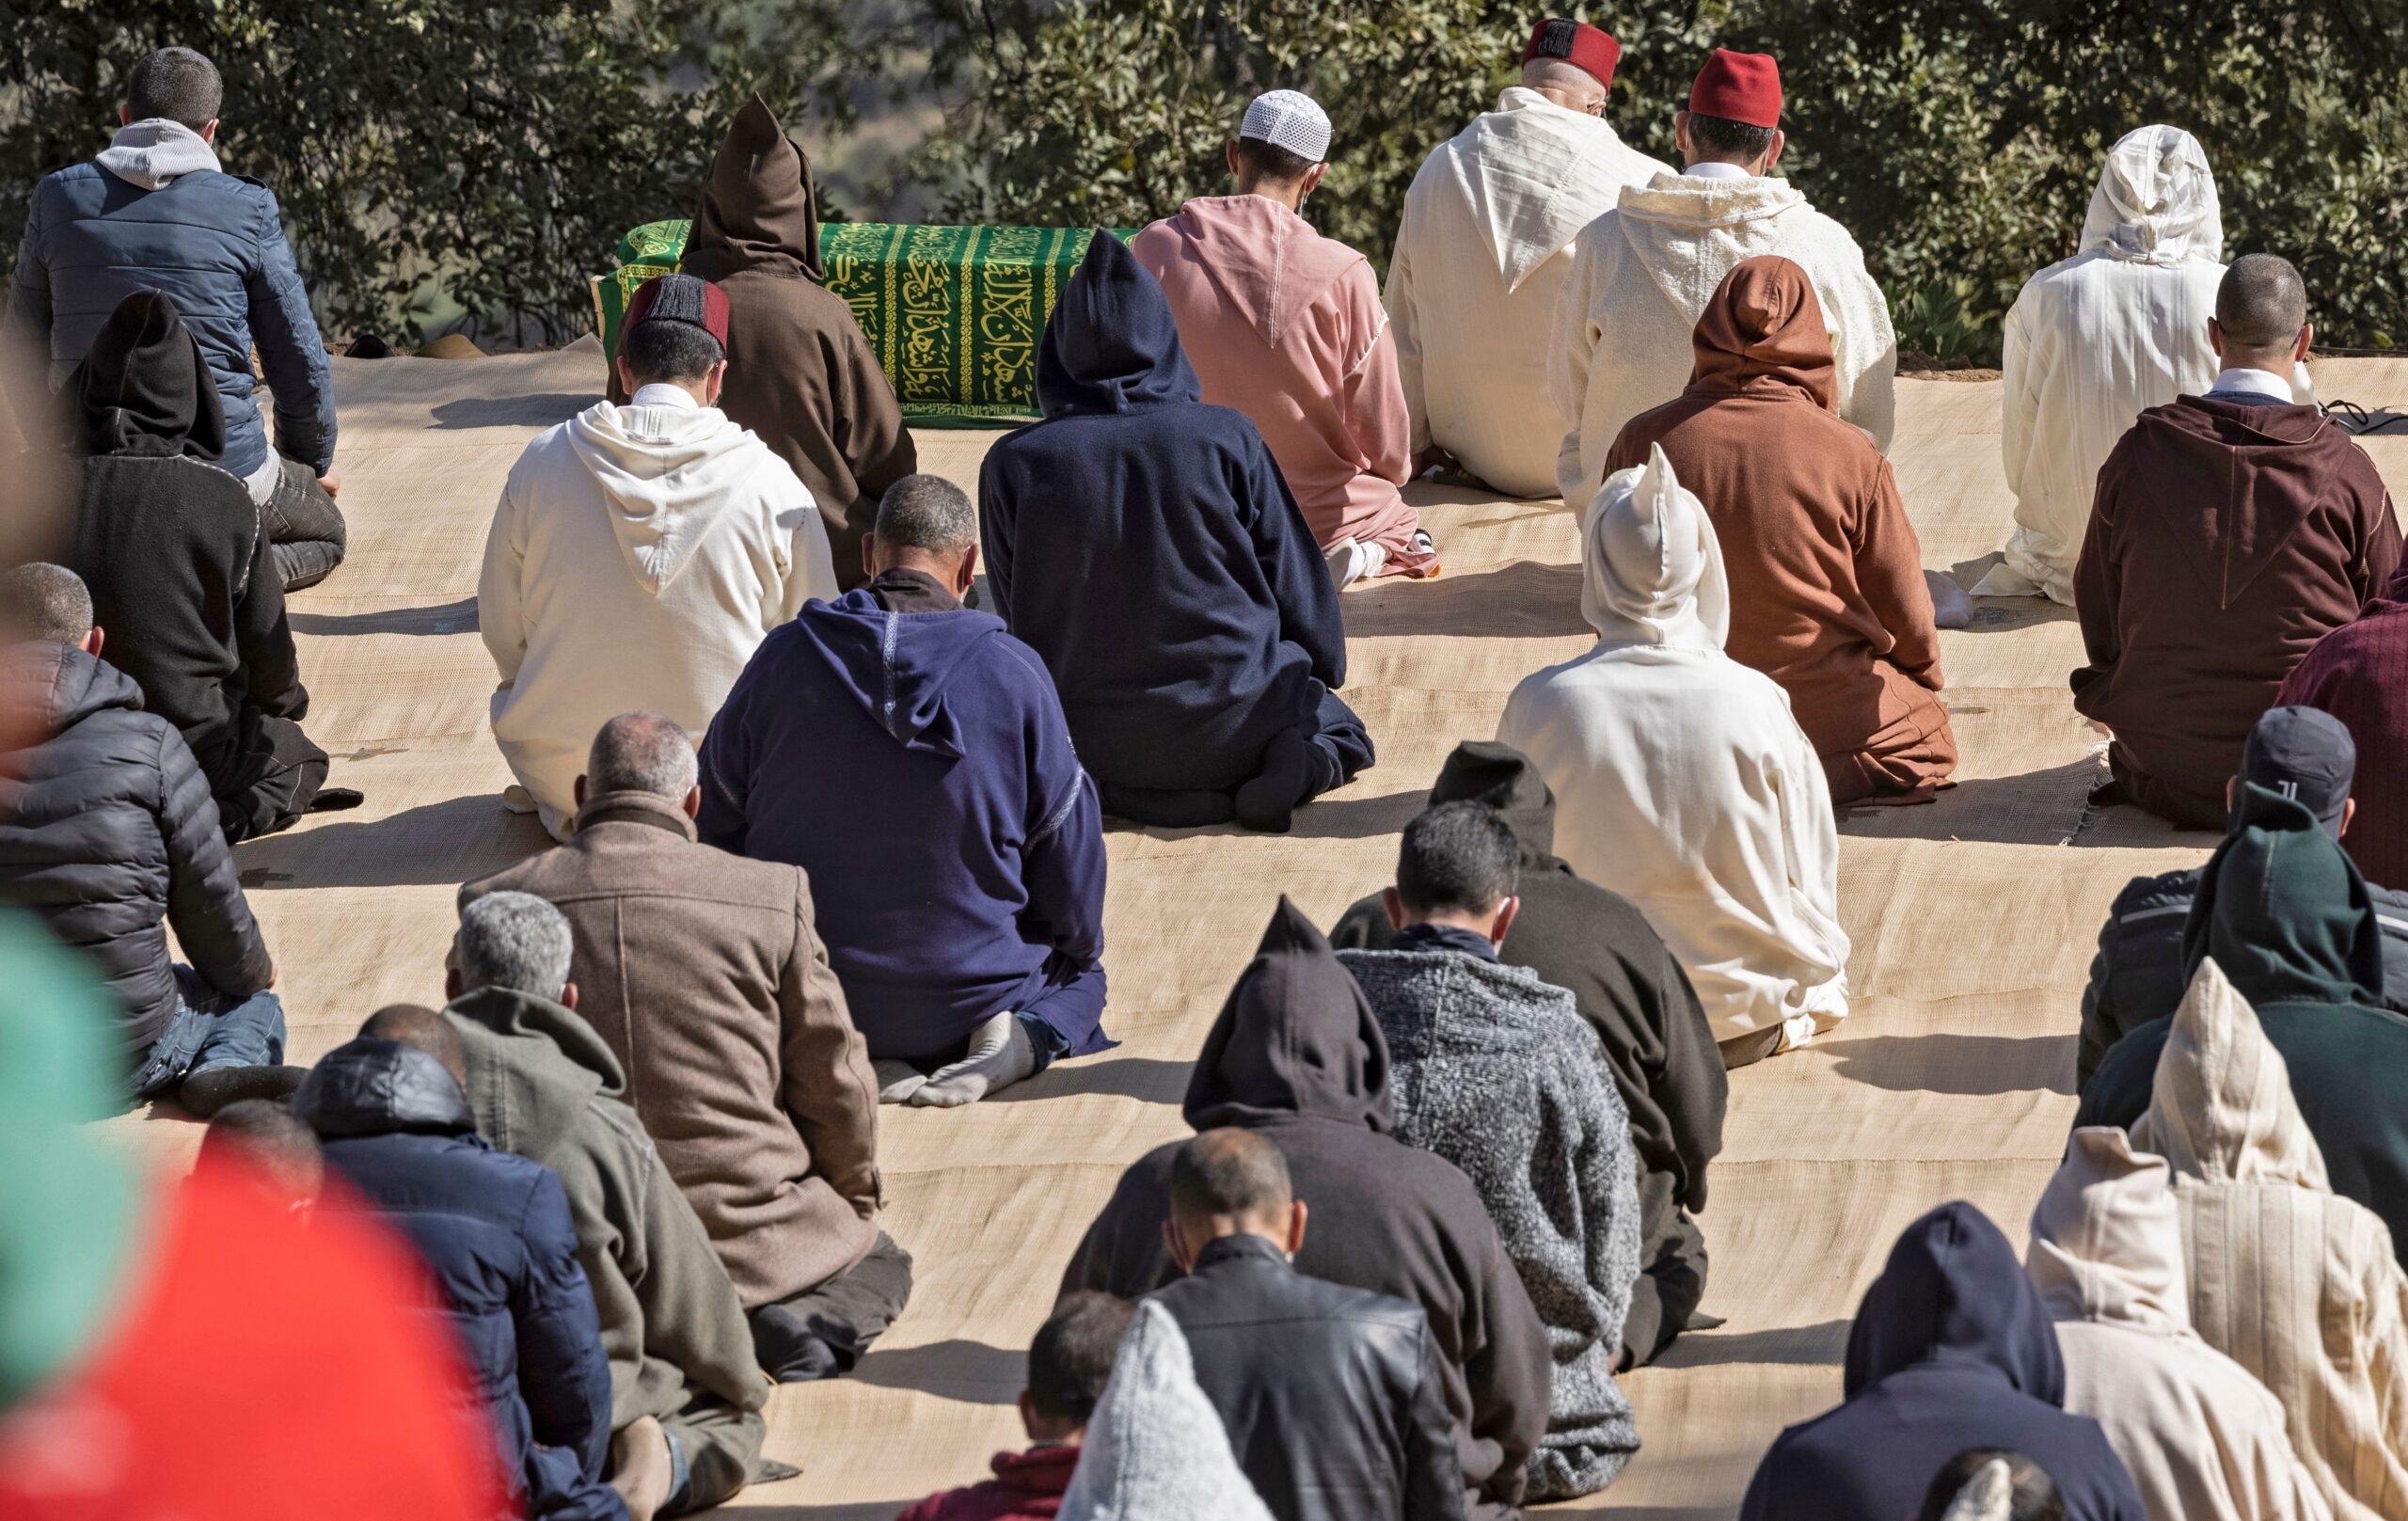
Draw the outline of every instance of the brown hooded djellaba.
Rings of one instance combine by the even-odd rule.
[[[738,112],[719,152],[695,214],[681,268],[721,286],[730,304],[727,369],[720,406],[730,419],[753,432],[794,469],[816,500],[829,532],[839,584],[848,591],[865,579],[859,547],[887,486],[918,469],[916,452],[892,388],[847,302],[824,287],[814,182],[809,160],[757,95]]]
[[[2102,466],[2074,586],[2087,661],[2069,677],[2077,711],[2113,730],[2110,768],[2122,796],[2179,826],[2222,830],[2226,824],[2225,783],[2237,769],[2245,737],[2291,671],[2327,632],[2350,623],[2385,586],[2401,560],[2402,536],[2383,482],[2366,452],[2313,405],[2188,395],[2143,412]]]
[[[1833,801],[1926,801],[1953,772],[1958,754],[1944,703],[1934,613],[1916,535],[1907,517],[1889,464],[1866,434],[1838,417],[1836,368],[1822,309],[1806,272],[1789,260],[1768,255],[1741,261],[1721,282],[1693,331],[1693,377],[1680,397],[1631,420],[1607,457],[1608,472],[1647,463],[1651,446],[1661,445],[1679,480],[1702,500],[1719,537],[1730,583],[1729,656],[1778,681],[1824,766]]]

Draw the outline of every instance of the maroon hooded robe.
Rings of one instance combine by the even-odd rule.
[[[2386,593],[2370,603],[2357,620],[2325,636],[2288,677],[2274,702],[2319,707],[2343,721],[2356,745],[2357,762],[2353,792],[2357,806],[2342,844],[2369,882],[2408,891],[2408,565],[2403,565]]]

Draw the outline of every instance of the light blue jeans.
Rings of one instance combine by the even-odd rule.
[[[151,1047],[134,1081],[135,1098],[144,1101],[166,1094],[194,1073],[223,1068],[277,1065],[282,1062],[286,1034],[285,1015],[275,992],[265,990],[240,1000],[217,992],[186,965],[175,966],[179,1006],[167,1027]]]

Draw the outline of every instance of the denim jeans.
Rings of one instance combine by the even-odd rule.
[[[175,966],[179,1006],[167,1027],[151,1047],[135,1079],[135,1098],[145,1101],[167,1093],[194,1073],[221,1068],[275,1065],[282,1062],[286,1032],[284,1013],[276,993],[264,990],[241,1000],[218,993],[187,966]]]

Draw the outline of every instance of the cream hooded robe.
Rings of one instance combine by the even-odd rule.
[[[1572,244],[1582,228],[1613,206],[1624,187],[1645,184],[1669,166],[1625,145],[1604,119],[1560,106],[1518,84],[1502,91],[1496,107],[1429,154],[1410,185],[1389,265],[1384,297],[1393,326],[1414,454],[1435,443],[1494,488],[1518,497],[1545,497],[1556,492],[1555,461],[1563,432],[1547,396],[1546,356],[1557,303],[1573,266]]]
[[[1497,737],[1529,756],[1558,798],[1555,851],[1585,878],[1610,885],[1637,905],[1685,968],[1719,1040],[1735,1064],[1804,1041],[1846,1015],[1848,940],[1838,920],[1836,829],[1823,769],[1778,684],[1723,654],[1729,616],[1726,577],[1711,522],[1656,448],[1646,466],[1616,472],[1595,495],[1583,526],[1583,615],[1601,636],[1591,654],[1526,677],[1509,698]]]
[[[2028,1271],[2054,1322],[2066,1369],[2066,1410],[2099,1421],[2155,1521],[2322,1521],[2331,1514],[2314,1481],[2293,1453],[2281,1404],[2244,1369],[2192,1331],[2181,1229],[2167,1163],[2156,1156],[2134,1153],[2122,1129],[2076,1129],[2067,1157],[2032,1215]]]
[[[2322,1158],[2295,1101],[2288,1070],[2250,1007],[2210,959],[2202,962],[2178,1012],[2155,1073],[2151,1106],[2132,1130],[2132,1146],[2166,1158],[2175,1175],[2193,1323],[2200,1337],[2256,1375],[2283,1405],[2293,1448],[2339,1521],[2408,1517],[2408,1289],[2384,1224],[2363,1206],[2331,1193]]]
[[[2075,256],[2044,269],[2027,282],[2007,315],[2004,331],[2002,452],[2007,483],[2019,499],[2004,561],[1974,589],[1978,595],[2047,595],[2071,606],[2073,572],[2086,531],[2099,467],[2142,410],[2208,390],[2220,368],[2206,331],[2224,271],[2219,200],[2204,151],[2189,132],[2158,124],[2138,129],[2116,143],[2100,173]],[[2304,370],[2293,380],[2298,400],[2309,400]]]
[[[510,472],[489,532],[477,596],[481,630],[500,679],[489,705],[493,733],[516,779],[533,797],[547,831],[566,839],[575,811],[573,789],[598,728],[612,716],[641,708],[669,716],[698,741],[765,634],[796,615],[806,599],[838,594],[827,533],[811,494],[783,459],[716,408],[601,404],[533,438]]]
[[[1604,475],[1606,455],[1630,418],[1679,396],[1690,379],[1694,326],[1721,281],[1737,263],[1759,255],[1781,255],[1807,271],[1821,307],[1835,363],[1838,415],[1864,430],[1886,453],[1893,429],[1896,343],[1885,299],[1850,235],[1780,177],[1712,178],[1666,172],[1643,186],[1624,190],[1617,206],[1581,230],[1552,328],[1548,360],[1549,390],[1561,429],[1555,475],[1566,504],[1588,501]]]
[[[1237,1462],[1218,1412],[1196,1380],[1190,1348],[1176,1320],[1158,1303],[1142,1299],[1118,1348],[1110,1378],[1087,1427],[1077,1466],[1058,1510],[1059,1521],[1272,1521],[1271,1514]]]

